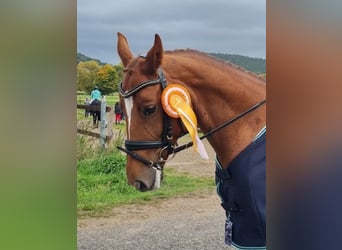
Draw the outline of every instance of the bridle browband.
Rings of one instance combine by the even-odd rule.
[[[129,155],[135,159],[141,162],[148,167],[157,169],[162,170],[163,166],[161,166],[161,163],[165,163],[166,161],[162,156],[165,150],[174,157],[175,154],[192,146],[193,142],[186,143],[180,146],[172,145],[172,129],[170,121],[170,118],[163,109],[163,124],[162,141],[139,141],[125,140],[125,148],[118,146],[117,148],[122,151]],[[127,98],[132,96],[142,89],[146,87],[158,84],[162,85],[161,86],[162,90],[166,88],[167,82],[165,77],[161,68],[158,68],[158,79],[150,80],[145,81],[139,84],[135,87],[128,91],[124,91],[122,87],[122,80],[119,85],[119,90],[120,94],[123,98]],[[252,106],[243,112],[229,120],[200,137],[201,140],[210,136],[214,133],[223,128],[229,125],[245,115],[256,109],[267,102],[264,100]],[[148,160],[133,151],[140,150],[153,149],[155,148],[161,148],[161,151],[159,153],[159,159],[157,163],[151,160]]]

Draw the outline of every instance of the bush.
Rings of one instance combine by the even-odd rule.
[[[126,173],[122,170],[124,170],[125,164],[125,157],[124,157],[117,152],[113,151],[111,154],[105,153],[91,159],[80,160],[77,166],[79,171],[91,175],[112,174],[118,175]]]

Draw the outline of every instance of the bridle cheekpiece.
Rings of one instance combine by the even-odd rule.
[[[165,150],[170,154],[175,154],[174,150],[175,146],[172,143],[173,136],[172,135],[172,128],[169,116],[163,111],[163,129],[161,141],[140,141],[125,140],[125,148],[118,146],[117,148],[122,151],[126,153],[135,159],[141,162],[148,167],[153,168],[160,170],[164,167],[160,164],[167,162],[162,156]],[[136,86],[130,90],[124,92],[122,85],[122,80],[119,85],[119,91],[120,95],[124,98],[128,98],[134,95],[141,90],[146,87],[158,84],[162,85],[161,86],[162,90],[166,88],[167,84],[166,78],[164,76],[162,69],[158,68],[158,79],[148,80],[140,83]],[[156,148],[161,148],[158,161],[156,162],[151,161],[144,158],[135,152],[134,151],[144,150],[149,149],[153,149]]]

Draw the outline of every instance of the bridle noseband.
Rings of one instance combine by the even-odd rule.
[[[141,162],[146,166],[160,170],[163,168],[161,164],[166,162],[166,158],[164,160],[162,156],[165,150],[170,154],[174,155],[174,151],[175,147],[172,143],[173,136],[172,135],[172,128],[169,116],[163,110],[163,128],[162,137],[161,141],[139,141],[125,140],[125,148],[118,146],[117,148],[122,151],[126,153],[137,160]],[[130,97],[134,95],[143,88],[154,85],[160,84],[163,91],[167,85],[166,77],[165,79],[162,69],[158,68],[158,79],[151,80],[145,81],[139,84],[135,87],[128,91],[124,91],[122,87],[122,81],[119,85],[119,90],[121,97],[126,98]],[[154,149],[156,148],[161,148],[161,151],[159,153],[159,158],[157,162],[154,162],[150,160],[147,160],[138,154],[132,151],[144,150],[149,149]]]
[[[122,151],[129,155],[135,159],[143,163],[145,166],[159,170],[163,170],[163,165],[167,160],[162,157],[165,150],[170,154],[172,154],[172,159],[176,153],[185,149],[192,146],[193,142],[186,143],[180,146],[174,145],[172,143],[173,136],[172,133],[172,128],[169,115],[168,116],[163,109],[163,124],[162,141],[139,141],[125,140],[125,148],[118,146],[117,148]],[[158,68],[158,79],[151,80],[145,81],[139,84],[135,87],[128,91],[124,91],[122,87],[122,80],[119,85],[119,90],[121,97],[126,98],[130,97],[134,95],[143,88],[154,85],[160,84],[163,91],[167,87],[167,82],[165,77],[161,68]],[[243,112],[213,129],[208,132],[200,137],[201,140],[210,136],[214,133],[223,128],[229,125],[267,102],[264,100],[252,106]],[[161,148],[158,161],[156,162],[151,161],[144,158],[135,152],[132,151],[136,151],[150,149],[154,149],[157,148]]]

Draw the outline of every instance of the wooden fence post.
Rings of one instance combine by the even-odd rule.
[[[106,99],[104,95],[100,106],[92,106],[88,104],[77,104],[77,109],[81,109],[93,111],[100,111],[101,113],[101,118],[100,122],[99,133],[97,132],[91,131],[88,129],[81,128],[77,127],[77,131],[78,133],[98,138],[100,139],[100,147],[103,149],[107,148],[108,144],[109,143],[110,143],[113,138],[112,123],[113,118],[113,114],[114,114],[111,107],[107,107],[106,104]],[[107,112],[109,112],[108,117],[107,119]]]
[[[105,141],[106,141],[105,129],[107,125],[106,118],[106,99],[104,95],[101,104],[101,115],[100,132],[100,144],[102,149],[105,149],[106,147]]]

